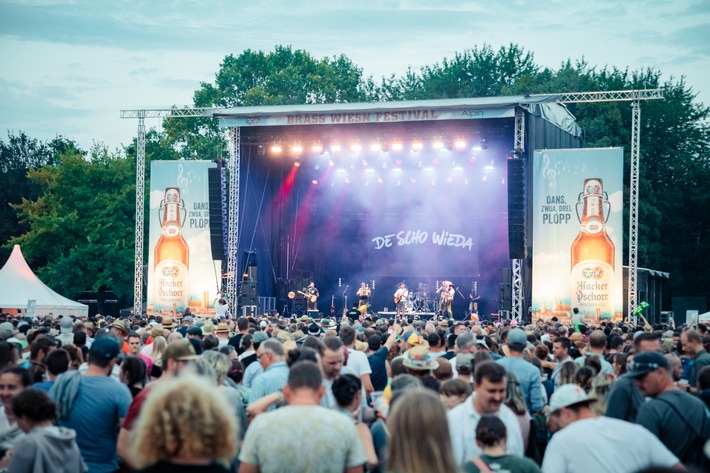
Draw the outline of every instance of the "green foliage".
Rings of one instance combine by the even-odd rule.
[[[22,222],[29,226],[29,231],[11,240],[10,244],[20,244],[26,257],[41,279],[56,291],[70,297],[77,292],[88,289],[98,290],[103,284],[113,288],[120,297],[132,294],[134,227],[135,165],[133,161],[124,157],[109,154],[106,148],[94,147],[87,158],[75,149],[58,154],[56,163],[29,171],[29,179],[43,190],[36,199],[24,199],[16,207],[21,211]]]

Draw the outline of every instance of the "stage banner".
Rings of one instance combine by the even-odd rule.
[[[533,320],[540,318],[548,321],[556,317],[562,322],[598,322],[604,320],[621,320],[623,311],[623,273],[622,269],[623,229],[623,148],[605,148],[601,149],[577,149],[539,150],[534,152],[532,181],[533,189],[532,215],[533,219],[533,270],[532,303]]]
[[[214,313],[213,303],[219,286],[220,262],[212,261],[210,239],[208,169],[217,165],[209,161],[153,161],[151,165],[150,196],[148,285],[147,312],[169,315],[181,315],[188,306],[192,313]]]

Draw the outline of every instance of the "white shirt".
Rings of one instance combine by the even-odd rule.
[[[365,374],[371,374],[372,372],[366,353],[353,349],[355,348],[348,348],[348,354],[346,366],[354,371],[357,376],[360,377]]]
[[[465,401],[452,409],[447,414],[454,458],[457,465],[461,465],[470,460],[481,455],[482,451],[476,443],[476,428],[481,416],[474,408],[473,401],[476,394],[475,392]],[[524,456],[524,448],[522,435],[519,422],[515,414],[506,405],[501,405],[497,414],[506,426],[508,439],[506,449],[507,454],[519,456]]]
[[[554,434],[546,450],[542,466],[543,473],[579,473],[588,472],[625,473],[637,471],[653,466],[669,468],[680,462],[652,433],[641,426],[620,420],[606,417],[576,421]]]

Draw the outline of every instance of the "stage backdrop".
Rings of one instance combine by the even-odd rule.
[[[623,148],[606,148],[600,149],[535,150],[533,165],[533,274],[532,303],[533,319],[542,318],[548,320],[555,316],[562,321],[572,318],[572,322],[621,319],[623,303],[622,285],[623,189]]]
[[[216,165],[209,161],[153,161],[151,165],[150,195],[148,287],[147,304],[149,312],[180,315],[188,306],[193,313],[214,312],[213,303],[217,292],[220,263],[212,260],[210,243],[208,169]]]

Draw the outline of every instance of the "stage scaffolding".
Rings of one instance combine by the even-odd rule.
[[[515,112],[514,159],[525,159],[525,107],[543,103],[567,104],[572,103],[618,102],[624,101],[631,102],[632,118],[630,156],[629,235],[628,285],[627,294],[627,321],[634,322],[638,296],[637,282],[639,171],[640,157],[640,101],[663,99],[663,89],[643,90],[582,92],[551,94],[535,94],[516,98],[518,102]],[[120,118],[138,119],[137,136],[135,253],[134,264],[134,313],[141,313],[143,296],[143,268],[145,180],[145,118],[212,118],[224,108],[209,108],[173,107],[175,108],[120,110]],[[226,296],[232,309],[237,307],[237,234],[239,215],[240,126],[232,126],[229,135],[230,151],[229,166],[230,174],[229,199],[228,252],[229,250],[226,278]],[[512,318],[520,322],[524,316],[523,268],[524,260],[514,258],[511,262],[512,268]],[[384,104],[359,104],[375,108]],[[392,102],[386,105],[397,108],[397,103]]]

